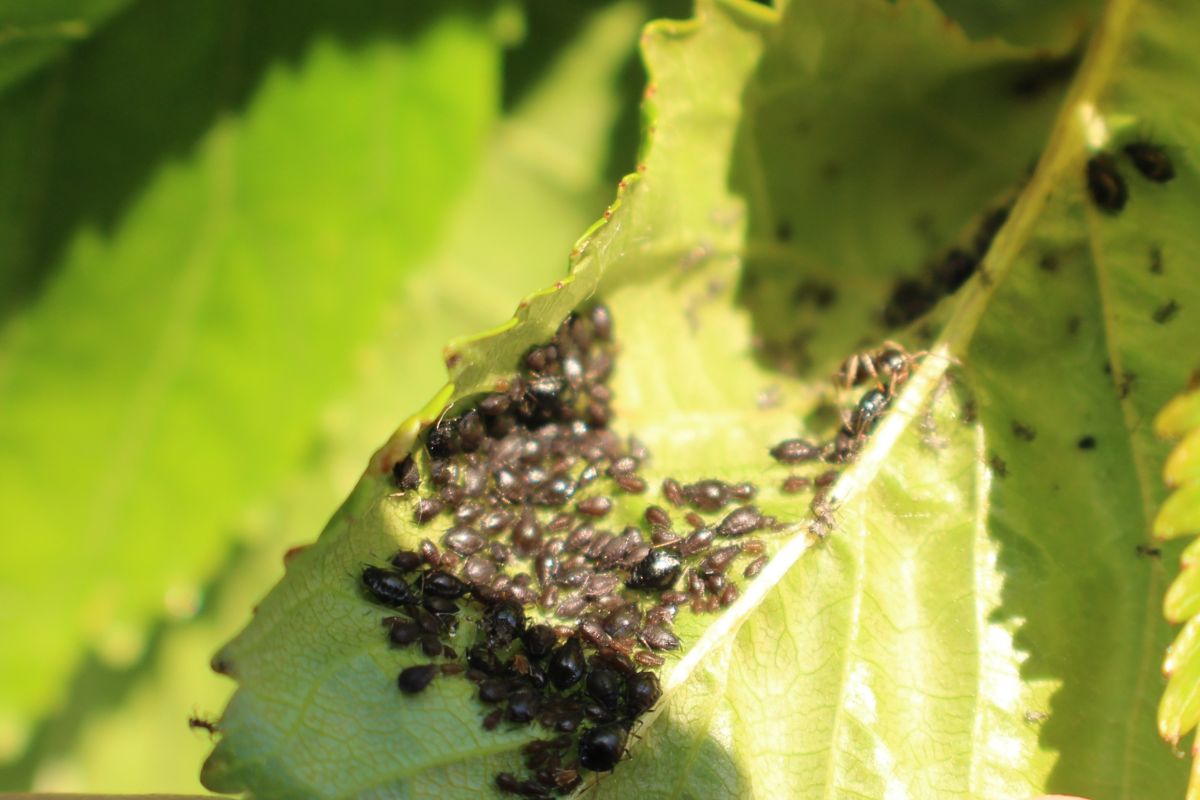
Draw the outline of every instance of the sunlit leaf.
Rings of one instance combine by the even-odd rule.
[[[1198,195],[1188,151],[1200,134],[1177,100],[1196,79],[1186,33],[1197,28],[1192,9],[1114,0],[1095,30],[1065,99],[1052,87],[1035,98],[1011,88],[1039,56],[997,43],[970,43],[926,3],[792,3],[783,17],[743,3],[700,3],[695,22],[651,25],[642,42],[651,73],[646,156],[602,224],[578,243],[572,278],[523,302],[513,324],[446,348],[452,383],[387,442],[316,544],[294,560],[249,627],[216,657],[240,683],[203,776],[208,787],[269,797],[388,796],[481,791],[499,770],[521,770],[518,748],[537,733],[523,727],[484,732],[470,683],[445,679],[413,699],[394,690],[396,671],[422,657],[388,648],[356,578],[361,568],[429,534],[412,522],[412,496],[394,497],[387,474],[424,426],[510,375],[524,351],[551,336],[566,313],[598,295],[617,319],[616,426],[648,446],[649,497],[622,499],[610,524],[635,523],[664,476],[755,481],[759,507],[785,521],[784,531],[764,537],[773,561],[720,615],[681,614],[675,626],[685,648],[663,668],[665,700],[642,720],[627,761],[594,787],[598,795],[697,796],[1021,797],[1052,790],[1092,797],[1180,797],[1187,769],[1153,734],[1158,655],[1169,631],[1158,615],[1166,571],[1146,546],[1164,451],[1146,422],[1188,376],[1175,343],[1196,340],[1200,299],[1184,268],[1195,248],[1189,218]],[[808,494],[786,495],[767,447],[790,434],[826,435],[838,426],[818,407],[842,399],[825,376],[853,349],[892,334],[924,353],[860,456],[833,485],[834,531],[813,537]],[[1085,187],[1084,163],[1097,148],[1115,151],[1142,136],[1165,145],[1178,174],[1168,185],[1146,181],[1120,156],[1129,203],[1119,216],[1099,209]],[[929,272],[952,245],[983,259],[972,279],[908,331],[894,301],[898,278],[936,289]],[[976,227],[1016,200],[995,241],[972,242]]]

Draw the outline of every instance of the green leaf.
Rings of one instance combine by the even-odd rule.
[[[512,303],[505,293],[480,290],[488,282],[533,289],[561,275],[565,242],[586,225],[609,191],[600,171],[620,104],[634,101],[614,79],[634,51],[636,30],[646,10],[624,3],[599,13],[577,32],[562,24],[553,31],[560,49],[512,111],[489,132],[479,167],[450,213],[434,252],[409,269],[402,288],[388,300],[383,334],[355,355],[351,389],[323,414],[328,423],[305,468],[267,510],[254,514],[252,545],[236,549],[196,619],[170,625],[123,700],[113,709],[102,707],[107,697],[70,696],[72,714],[87,715],[77,742],[42,752],[35,776],[22,787],[42,791],[195,792],[199,787],[196,768],[209,748],[208,738],[185,725],[189,712],[213,718],[229,696],[229,681],[212,674],[207,664],[214,649],[244,625],[246,610],[261,598],[263,584],[282,575],[280,553],[304,541],[361,472],[362,456],[394,422],[396,408],[418,406],[445,379],[438,348],[450,337],[504,318]],[[543,52],[550,32],[541,32],[521,46]],[[67,739],[66,720],[45,735],[50,742]],[[530,27],[544,23],[544,9],[530,12]]]
[[[352,373],[351,355],[380,330],[388,303],[408,270],[429,255],[452,204],[470,175],[495,106],[499,45],[487,19],[465,11],[399,25],[389,18],[328,18],[315,11],[279,16],[266,6],[165,4],[140,5],[72,54],[68,65],[6,97],[0,124],[0,150],[19,155],[0,164],[0,207],[20,209],[0,231],[3,250],[29,262],[17,274],[45,276],[45,283],[0,334],[0,517],[8,542],[0,577],[6,593],[0,622],[13,646],[0,670],[0,755],[19,754],[31,720],[57,705],[66,678],[93,645],[110,664],[136,660],[149,620],[191,612],[197,590],[223,561],[244,509],[276,488],[310,446],[317,417]],[[185,47],[160,33],[167,19],[190,26]],[[239,65],[240,42],[266,27],[271,31]],[[193,85],[215,74],[226,76],[205,94]],[[179,110],[162,123],[164,103]]]
[[[294,561],[246,630],[217,656],[240,683],[203,776],[209,788],[273,797],[478,794],[499,770],[521,770],[518,748],[536,734],[523,728],[482,732],[470,684],[446,679],[414,699],[394,691],[395,673],[421,656],[389,649],[355,584],[358,569],[430,534],[411,523],[412,498],[393,498],[385,474],[412,446],[422,425],[507,376],[529,345],[549,338],[565,314],[596,294],[614,311],[621,355],[613,379],[617,428],[648,445],[650,495],[620,502],[612,526],[634,522],[664,476],[755,481],[759,506],[788,525],[766,540],[772,563],[717,617],[681,613],[676,626],[685,650],[663,668],[665,699],[641,724],[627,762],[592,787],[598,796],[1022,797],[1053,790],[1096,798],[1181,796],[1187,768],[1153,735],[1158,656],[1169,632],[1157,614],[1166,578],[1161,561],[1137,555],[1160,497],[1153,476],[1165,453],[1144,424],[1188,376],[1173,344],[1197,339],[1199,296],[1183,265],[1195,248],[1196,173],[1184,154],[1200,140],[1194,116],[1177,101],[1197,76],[1185,32],[1196,29],[1195,10],[1132,0],[1111,1],[1065,98],[1053,87],[1038,97],[1011,90],[1037,54],[996,43],[970,43],[924,1],[891,6],[865,1],[791,4],[783,18],[747,3],[700,3],[695,22],[653,24],[642,41],[649,68],[648,151],[603,223],[578,243],[571,279],[522,303],[514,323],[447,348],[452,383],[389,440],[315,545]],[[862,453],[831,488],[837,527],[825,538],[812,536],[808,496],[778,491],[787,469],[772,462],[766,448],[786,435],[825,435],[838,425],[820,413],[822,403],[843,400],[825,378],[848,353],[896,332],[879,318],[899,280],[924,274],[952,244],[967,247],[980,220],[1012,197],[1016,203],[972,280],[903,335],[927,350]],[[1150,184],[1122,160],[1130,201],[1120,216],[1100,212],[1087,195],[1083,165],[1095,147],[1115,150],[1142,134],[1167,145],[1179,176],[1169,185]],[[831,302],[808,303],[813,281],[832,287]]]
[[[68,50],[75,42],[95,34],[98,28],[129,4],[130,0],[41,0],[33,4],[26,0],[3,0],[0,4],[0,92]]]

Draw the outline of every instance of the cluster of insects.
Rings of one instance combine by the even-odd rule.
[[[1119,213],[1125,206],[1128,199],[1128,187],[1118,167],[1118,158],[1111,153],[1101,152],[1091,157],[1085,165],[1085,179],[1089,194],[1098,208],[1110,214]],[[1124,146],[1123,153],[1143,177],[1155,183],[1167,183],[1175,177],[1173,162],[1162,148],[1147,142],[1134,142]]]
[[[832,511],[825,494],[840,474],[837,467],[854,458],[902,385],[907,381],[921,354],[909,354],[899,343],[887,342],[881,347],[854,354],[841,364],[833,380],[840,389],[849,390],[868,385],[868,389],[860,395],[851,410],[843,412],[842,424],[832,439],[816,442],[799,438],[786,439],[769,448],[770,455],[777,461],[785,465],[822,464],[827,468],[813,475],[794,473],[784,479],[780,490],[791,495],[815,487],[816,491],[810,506],[813,516],[811,531],[818,536],[826,535],[832,527]]]
[[[890,327],[903,327],[920,318],[942,298],[956,291],[977,271],[995,236],[1008,218],[1010,205],[1003,205],[985,214],[974,234],[969,246],[952,248],[939,259],[929,264],[923,274],[899,279],[894,286],[882,314],[882,321]]]
[[[413,549],[395,553],[388,564],[365,566],[360,583],[370,600],[399,612],[382,620],[392,645],[420,649],[426,661],[402,669],[397,684],[405,695],[418,695],[440,679],[469,680],[475,685],[484,729],[536,725],[553,736],[530,742],[522,752],[528,774],[499,773],[496,788],[531,798],[570,792],[581,782],[581,771],[604,772],[614,769],[639,718],[660,699],[656,669],[682,644],[673,627],[678,613],[711,613],[738,600],[741,581],[755,577],[767,563],[766,543],[751,535],[780,529],[779,522],[755,507],[756,486],[713,479],[684,482],[669,477],[653,488],[642,473],[651,453],[634,438],[623,439],[609,429],[612,396],[607,384],[615,356],[610,312],[600,305],[565,318],[552,341],[527,351],[518,373],[461,413],[444,417],[426,431],[422,447],[393,465],[396,501],[407,504],[417,525],[438,531]],[[613,523],[614,517],[639,524]]]

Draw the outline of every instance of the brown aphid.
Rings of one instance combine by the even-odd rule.
[[[604,496],[593,496],[580,501],[576,504],[576,508],[579,513],[596,518],[602,517],[608,514],[612,510],[613,503],[611,498]]]
[[[743,572],[744,577],[749,578],[754,578],[761,572],[768,562],[767,556],[761,556],[748,564]]]
[[[752,500],[757,494],[757,489],[753,484],[746,482],[740,482],[729,487],[729,492],[732,498],[737,500],[744,501]]]
[[[496,729],[499,725],[503,718],[504,712],[504,708],[498,708],[486,715],[482,722],[482,727],[486,730],[491,731]]]
[[[414,509],[413,516],[414,521],[419,525],[424,525],[441,513],[443,509],[443,504],[440,499],[432,498],[422,498],[417,503]]]
[[[646,481],[637,475],[627,474],[622,474],[614,477],[614,481],[619,488],[628,493],[635,494],[640,494],[646,491],[647,485]]]
[[[1085,169],[1085,176],[1087,188],[1094,204],[1103,211],[1112,214],[1119,213],[1125,206],[1128,196],[1128,191],[1124,180],[1117,169],[1115,160],[1107,153],[1099,153],[1088,160]]]
[[[728,537],[738,537],[760,529],[765,524],[762,515],[755,506],[744,506],[728,514],[716,528],[716,533],[721,536]]]
[[[835,483],[840,474],[839,470],[831,469],[818,474],[813,480],[813,485],[819,488],[823,488],[828,487]]]
[[[663,627],[656,625],[646,625],[639,635],[639,639],[648,647],[653,650],[675,650],[681,646],[680,640],[672,633]]]
[[[1157,183],[1163,183],[1168,182],[1174,178],[1175,174],[1174,166],[1165,151],[1159,147],[1147,142],[1135,142],[1127,145],[1122,149],[1131,160],[1138,171],[1147,179]]]
[[[719,596],[719,603],[722,608],[732,605],[740,597],[740,591],[736,583],[730,582],[725,585]]]
[[[424,539],[419,543],[418,552],[422,560],[427,564],[434,567],[440,566],[440,552],[435,544],[430,539]]]
[[[763,542],[755,539],[752,539],[741,542],[742,552],[751,555],[758,555],[765,552],[765,546]]]
[[[1031,427],[1026,424],[1013,419],[1011,427],[1013,435],[1020,440],[1027,442],[1032,442],[1036,437],[1036,431]]]
[[[686,502],[682,487],[679,482],[671,478],[666,478],[662,484],[662,492],[667,501],[678,507],[684,506]]]
[[[661,507],[654,505],[649,505],[644,512],[644,517],[647,523],[653,527],[670,529],[672,526],[672,521],[670,515]]]
[[[698,529],[706,527],[706,523],[702,516],[695,512],[688,512],[685,517],[685,519],[690,526],[695,529]]]
[[[803,439],[789,439],[781,442],[770,449],[769,453],[776,460],[785,464],[801,463],[820,459],[822,452],[821,447]]]
[[[579,616],[586,608],[588,604],[587,598],[580,596],[573,596],[562,601],[558,606],[555,612],[558,616],[566,618],[571,618]]]
[[[812,485],[812,480],[808,477],[800,475],[790,475],[782,482],[781,491],[788,494],[793,494],[798,493],[808,488]]]
[[[665,658],[647,650],[636,650],[632,657],[640,664],[644,666],[657,667],[665,664]]]

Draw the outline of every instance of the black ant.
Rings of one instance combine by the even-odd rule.
[[[193,714],[188,721],[189,728],[193,730],[198,729],[202,729],[208,732],[210,738],[218,734],[219,730],[218,724],[214,721],[203,718],[195,714]]]

